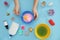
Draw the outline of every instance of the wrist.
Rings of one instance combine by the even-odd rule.
[[[15,4],[15,7],[19,7],[19,4]]]
[[[31,9],[34,10],[36,10],[36,8]]]
[[[33,9],[36,9],[36,6],[34,6]]]
[[[15,8],[19,8],[19,5],[15,5]]]

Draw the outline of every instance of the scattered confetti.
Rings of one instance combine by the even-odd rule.
[[[49,6],[53,6],[53,2],[49,2],[48,5]]]
[[[42,7],[46,6],[46,2],[44,1],[41,3]]]
[[[50,25],[54,26],[55,24],[53,20],[51,18],[49,21]]]
[[[29,28],[29,30],[31,33],[33,29],[31,28],[33,27]]]
[[[48,12],[49,15],[51,16],[55,13],[53,9],[49,9]]]

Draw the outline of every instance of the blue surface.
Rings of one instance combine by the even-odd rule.
[[[47,3],[48,5],[48,3],[52,1],[54,3],[52,7],[50,7],[47,5],[45,5],[47,6],[43,8],[42,6],[41,8],[41,3],[43,0],[39,0],[38,9],[37,7],[38,12],[39,16],[38,14],[38,19],[29,24],[27,24],[23,23],[20,17],[23,12],[27,10],[32,11],[33,4],[33,0],[20,0],[20,8],[21,6],[20,14],[21,15],[17,16],[13,13],[14,5],[14,4],[13,0],[0,0],[0,40],[40,40],[37,38],[36,37],[34,33],[34,30],[33,32],[28,35],[30,36],[25,36],[23,32],[23,35],[19,35],[19,33],[17,31],[17,34],[10,39],[9,38],[8,30],[5,29],[3,22],[4,20],[8,20],[7,21],[9,25],[9,27],[10,27],[12,23],[11,18],[11,17],[15,17],[15,21],[13,22],[16,22],[20,24],[20,26],[23,25],[25,25],[25,29],[24,32],[29,30],[27,29],[30,27],[35,28],[36,25],[41,23],[45,23],[48,24],[51,30],[51,34],[50,34],[49,38],[45,39],[48,40],[60,40],[60,17],[59,19],[60,15],[60,0],[45,0]],[[49,16],[47,12],[50,8],[51,10],[51,8],[55,10],[55,14],[53,16]],[[48,21],[50,18],[54,20],[55,24],[55,26],[51,26],[48,22]],[[9,2],[9,7],[7,7],[3,4],[4,2],[5,1]],[[10,16],[6,16],[7,11],[8,12],[10,13]],[[19,31],[21,29],[17,30]]]

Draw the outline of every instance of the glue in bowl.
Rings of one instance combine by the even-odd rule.
[[[23,22],[27,23],[31,23],[34,19],[34,15],[33,12],[29,11],[25,11],[24,13],[23,11],[22,17],[21,17]]]
[[[50,29],[48,25],[46,24],[41,24],[37,25],[35,29],[35,33],[36,37],[42,40],[43,40],[49,37],[50,33]]]

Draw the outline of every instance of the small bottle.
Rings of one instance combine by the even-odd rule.
[[[4,20],[4,25],[6,29],[10,29],[8,27],[8,24],[6,20]]]

